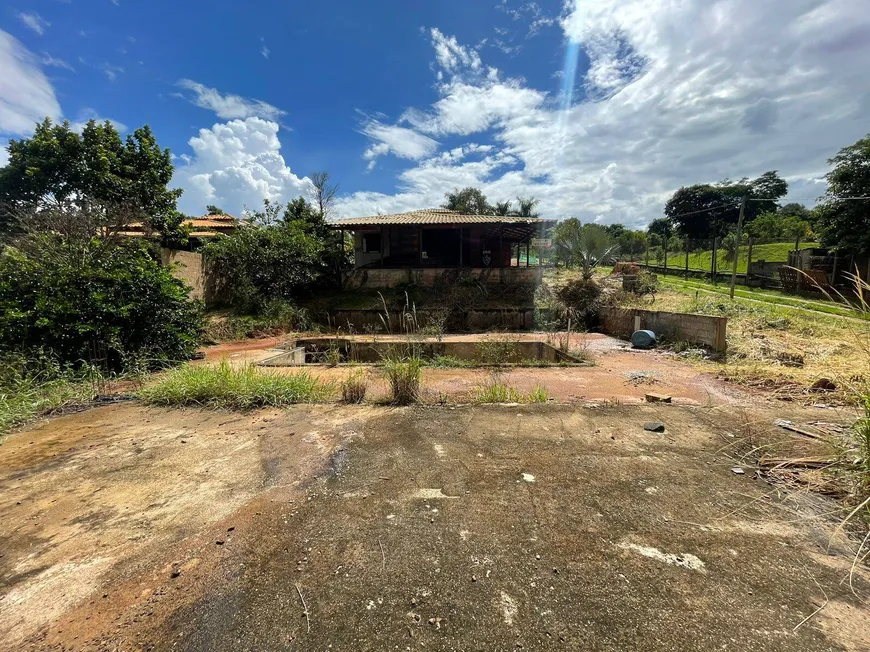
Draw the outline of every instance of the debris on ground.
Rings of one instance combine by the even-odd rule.
[[[649,422],[644,424],[644,430],[649,432],[653,432],[660,433],[665,432],[665,424],[657,421]]]
[[[822,436],[816,434],[802,428],[795,426],[791,421],[783,419],[778,419],[774,421],[774,425],[794,433],[810,438],[820,440],[825,440]]]
[[[739,467],[733,467],[731,470],[734,474],[739,475],[744,475],[745,473],[743,468]]]
[[[630,371],[624,374],[625,378],[630,382],[634,384],[653,383],[658,382],[657,375],[654,371],[636,370],[634,371]]]
[[[654,403],[658,402],[667,403],[672,403],[672,397],[668,395],[659,394],[655,393],[645,393],[645,401],[648,403]]]

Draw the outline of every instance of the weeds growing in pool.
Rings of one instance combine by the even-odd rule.
[[[551,398],[545,387],[538,385],[528,394],[524,394],[507,384],[501,374],[493,373],[485,384],[474,388],[473,397],[474,403],[545,403]]]
[[[186,365],[169,372],[163,379],[141,391],[139,395],[147,403],[160,406],[196,406],[245,410],[265,406],[279,406],[302,403],[327,401],[335,393],[335,384],[323,381],[307,371],[285,374],[261,369],[252,364],[236,367],[231,366],[225,359],[218,366],[200,365]]]

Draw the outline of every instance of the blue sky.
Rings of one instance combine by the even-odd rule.
[[[100,0],[7,0],[0,9],[0,84],[0,141],[28,135],[41,115],[80,123],[91,117],[111,119],[124,131],[148,123],[177,157],[174,183],[186,190],[179,207],[192,214],[215,202],[236,215],[268,198],[279,201],[310,192],[309,173],[326,169],[341,186],[340,215],[386,213],[438,205],[446,191],[467,185],[482,186],[492,201],[534,194],[544,215],[640,225],[660,215],[666,197],[681,185],[780,170],[791,183],[793,199],[810,200],[824,191],[825,158],[870,131],[870,72],[864,64],[870,54],[870,2],[866,0],[596,0],[368,2]],[[573,90],[568,97],[562,88],[573,78]]]

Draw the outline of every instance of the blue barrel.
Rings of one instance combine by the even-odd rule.
[[[640,349],[649,349],[654,347],[656,343],[656,337],[653,331],[645,330],[640,330],[633,333],[631,337],[631,341],[633,348]]]

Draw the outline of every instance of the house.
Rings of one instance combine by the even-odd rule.
[[[523,217],[484,215],[467,215],[441,208],[417,210],[405,213],[336,220],[330,224],[333,229],[353,235],[354,269],[345,280],[349,286],[391,287],[408,282],[426,286],[434,286],[462,274],[475,277],[486,283],[537,283],[537,269],[529,266],[528,255],[533,239],[543,237],[547,228],[557,224],[555,220]]]
[[[189,230],[189,238],[200,240],[216,237],[221,234],[228,235],[238,228],[239,221],[234,216],[223,214],[213,214],[200,217],[190,218],[183,221],[181,225]],[[131,237],[142,237],[146,235],[145,225],[139,222],[129,224],[124,227],[123,235]]]

